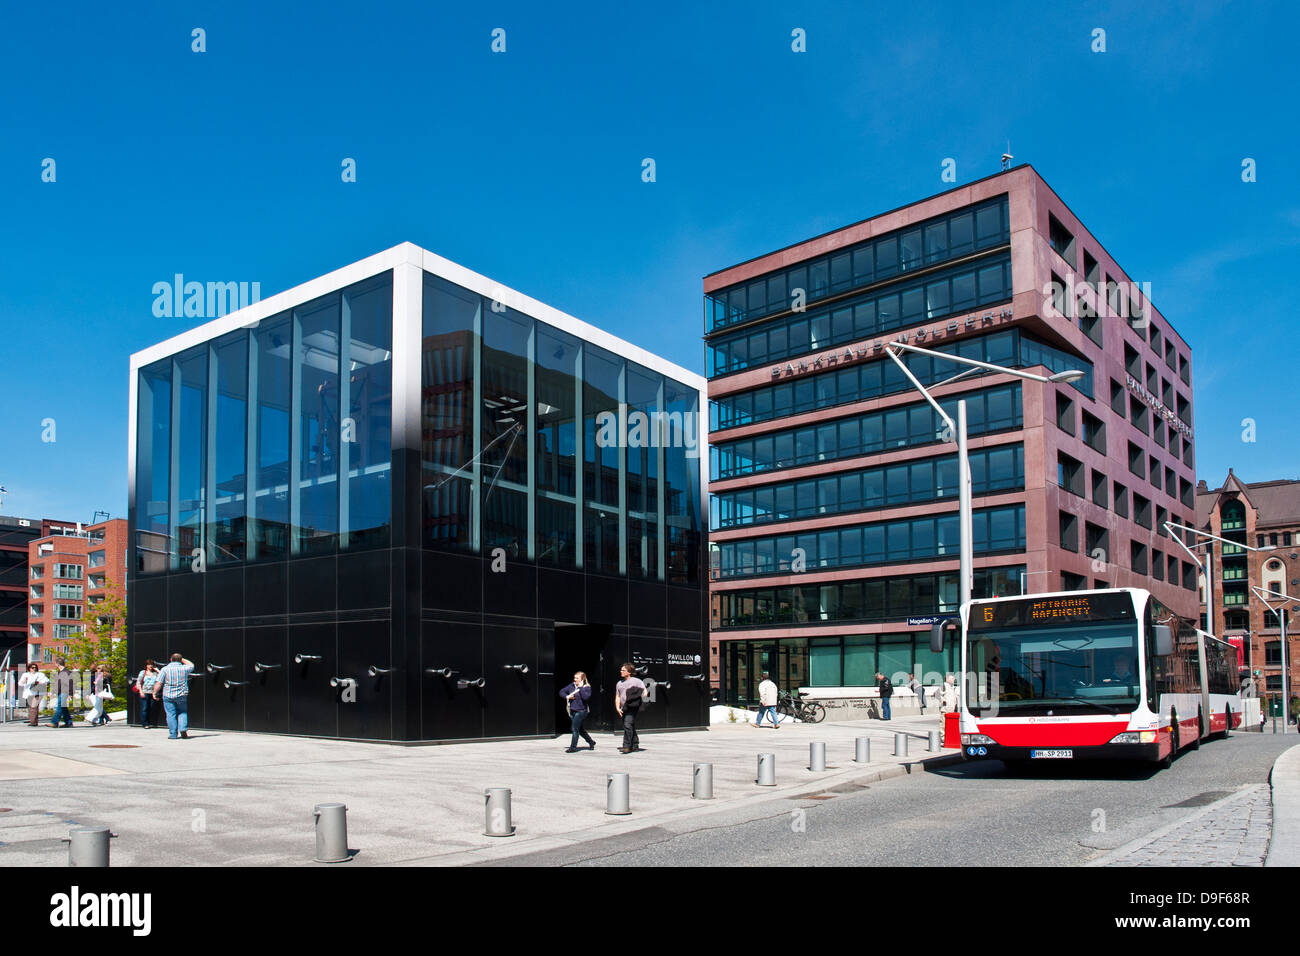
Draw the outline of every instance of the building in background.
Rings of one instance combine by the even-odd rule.
[[[1241,647],[1244,662],[1255,676],[1260,695],[1269,697],[1274,706],[1280,701],[1282,668],[1281,621],[1278,613],[1269,610],[1250,590],[1251,584],[1298,599],[1292,602],[1270,601],[1276,607],[1283,604],[1288,634],[1289,693],[1295,694],[1300,674],[1300,592],[1300,480],[1280,480],[1245,483],[1230,469],[1221,487],[1211,490],[1203,480],[1197,484],[1196,527],[1244,545],[1274,550],[1259,552],[1210,541],[1201,548],[1212,563],[1214,618],[1207,630]],[[1202,627],[1206,627],[1206,584],[1203,574],[1199,579]]]
[[[1187,344],[1035,170],[1022,166],[711,274],[703,280],[710,406],[711,677],[729,702],[752,702],[759,673],[769,670],[784,688],[873,685],[875,673],[940,675],[955,668],[954,648],[935,656],[928,647],[928,619],[958,610],[958,492],[955,448],[932,410],[882,350],[892,339],[1010,367],[1088,373],[1073,384],[1038,384],[999,373],[971,375],[933,390],[951,416],[958,398],[967,400],[974,515],[974,596],[1140,585],[1176,614],[1195,619],[1196,569],[1161,526],[1166,519],[1188,524],[1195,513],[1191,353]],[[908,367],[927,388],[968,368],[910,353]]]
[[[40,538],[65,531],[76,532],[76,523],[0,515],[0,660],[9,652],[10,667],[20,667],[30,660],[41,661],[45,628],[30,620],[29,600],[32,595],[43,594],[43,589],[33,586],[29,564],[30,544]]]
[[[67,651],[69,642],[84,632],[87,621],[96,615],[96,607],[112,596],[127,602],[127,521],[120,518],[86,526],[50,524],[48,534],[30,542],[28,546],[29,581],[28,612],[29,638],[29,659],[48,664]]]
[[[707,724],[705,547],[699,418],[704,379],[627,342],[407,243],[232,313],[132,356],[129,498],[132,535],[130,666],[179,651],[199,665],[190,696],[191,722],[199,727],[396,741],[548,736],[569,726],[559,691],[580,668],[597,688],[595,721],[610,723],[609,701],[620,663],[634,662],[654,686],[655,703],[642,718],[650,728]]]

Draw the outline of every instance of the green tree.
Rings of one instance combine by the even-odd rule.
[[[67,656],[70,667],[79,670],[87,670],[102,663],[109,667],[110,681],[115,693],[120,696],[126,693],[127,645],[127,607],[124,599],[111,591],[113,583],[106,580],[105,585],[110,592],[103,602],[94,605],[88,604],[83,632],[70,641]]]

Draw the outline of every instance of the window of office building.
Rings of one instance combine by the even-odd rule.
[[[850,471],[838,475],[743,489],[712,495],[712,528],[716,529],[747,526],[816,516],[872,510],[892,505],[954,499],[958,492],[956,456],[950,456]],[[1024,488],[1023,446],[1016,444],[974,450],[969,454],[973,495]]]
[[[908,227],[707,295],[704,299],[706,332],[789,310],[797,289],[801,290],[807,303],[898,277],[925,266],[930,266],[1005,244],[1009,239],[1007,197],[1003,196]]]
[[[876,453],[883,450],[924,445],[942,441],[946,426],[927,403],[912,404],[807,426],[799,429],[779,431],[749,439],[711,444],[710,465],[712,480],[718,480],[794,466]],[[1018,384],[962,394],[967,404],[968,434],[973,435],[1019,427],[1022,420],[1021,392]],[[950,416],[954,414],[957,399],[948,396],[939,402]]]
[[[1070,265],[1072,269],[1076,266],[1075,245],[1075,237],[1049,212],[1049,243],[1054,251]]]

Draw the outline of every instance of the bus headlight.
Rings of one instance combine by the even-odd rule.
[[[979,734],[961,734],[961,741],[963,745],[983,745],[996,744],[995,740],[987,735]]]
[[[1119,733],[1109,743],[1119,744],[1156,743],[1156,731],[1150,730],[1145,731]]]

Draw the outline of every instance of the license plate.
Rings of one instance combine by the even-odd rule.
[[[1031,759],[1072,759],[1073,755],[1073,750],[1065,750],[1056,749],[1052,750],[1031,750],[1030,755]]]

